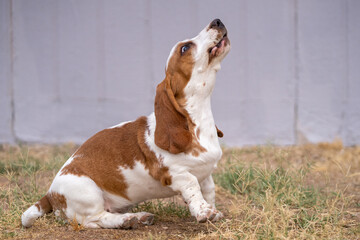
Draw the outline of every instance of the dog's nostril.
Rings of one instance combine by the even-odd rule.
[[[218,27],[222,28],[220,27],[224,27],[224,25],[221,21],[220,19],[215,19],[211,22],[210,27],[211,28]]]

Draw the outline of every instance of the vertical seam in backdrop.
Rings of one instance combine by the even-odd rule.
[[[295,79],[294,90],[295,94],[294,99],[294,121],[293,125],[294,137],[294,143],[297,144],[299,143],[298,128],[298,109],[299,89],[299,63],[300,65],[299,56],[299,34],[298,29],[299,25],[298,20],[298,0],[295,0],[294,3],[294,49],[295,47],[294,56],[294,81]]]
[[[10,21],[10,32],[9,30],[10,38],[10,53],[11,57],[10,70],[10,96],[11,116],[11,124],[10,122],[11,129],[11,133],[13,140],[18,144],[18,140],[16,136],[15,129],[15,120],[16,116],[15,112],[14,87],[14,63],[15,59],[14,46],[14,27],[13,20],[14,22],[13,5],[13,0],[9,1]]]

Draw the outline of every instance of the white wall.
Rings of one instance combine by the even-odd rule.
[[[80,143],[97,131],[120,122],[133,119],[152,112],[156,85],[164,78],[164,66],[170,50],[176,42],[194,36],[214,18],[220,18],[228,28],[232,50],[221,66],[212,100],[216,123],[225,134],[223,143],[230,145],[262,144],[266,143],[293,144],[304,142],[331,141],[340,137],[347,145],[360,144],[360,0],[258,0],[196,1],[188,0],[176,1],[124,0],[120,1],[70,0],[53,1],[47,0],[0,0],[0,142],[24,141],[54,143],[70,141]]]
[[[12,130],[14,126],[13,127],[12,120],[13,116],[12,113],[12,78],[13,80],[12,71],[12,60],[11,37],[11,8],[10,1],[0,1],[0,142],[13,142],[14,138]]]

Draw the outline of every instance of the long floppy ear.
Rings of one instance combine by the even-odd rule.
[[[155,116],[156,120],[155,139],[155,143],[157,146],[174,154],[185,152],[189,149],[192,141],[192,135],[189,130],[188,122],[187,120],[186,113],[181,109],[176,100],[173,92],[171,88],[169,79],[165,79],[164,81],[157,86],[155,101]]]

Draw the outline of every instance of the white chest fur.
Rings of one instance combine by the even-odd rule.
[[[222,153],[219,142],[211,107],[211,96],[216,80],[216,73],[220,68],[220,63],[211,68],[203,69],[200,63],[198,63],[194,66],[194,70],[191,78],[184,90],[187,99],[185,108],[189,114],[191,119],[196,126],[195,132],[199,132],[198,140],[202,147],[206,148],[206,152],[200,155],[201,160],[206,162],[214,168],[217,162],[221,157]]]
[[[222,151],[220,146],[214,121],[211,109],[210,97],[203,99],[197,99],[194,97],[189,97],[187,110],[191,118],[195,125],[195,132],[199,132],[199,135],[197,135],[197,139],[201,146],[207,150],[201,154],[196,158],[194,158],[194,161],[202,166],[194,166],[193,170],[190,170],[191,173],[198,177],[199,181],[200,180],[208,176],[213,170],[216,166],[222,155]]]

